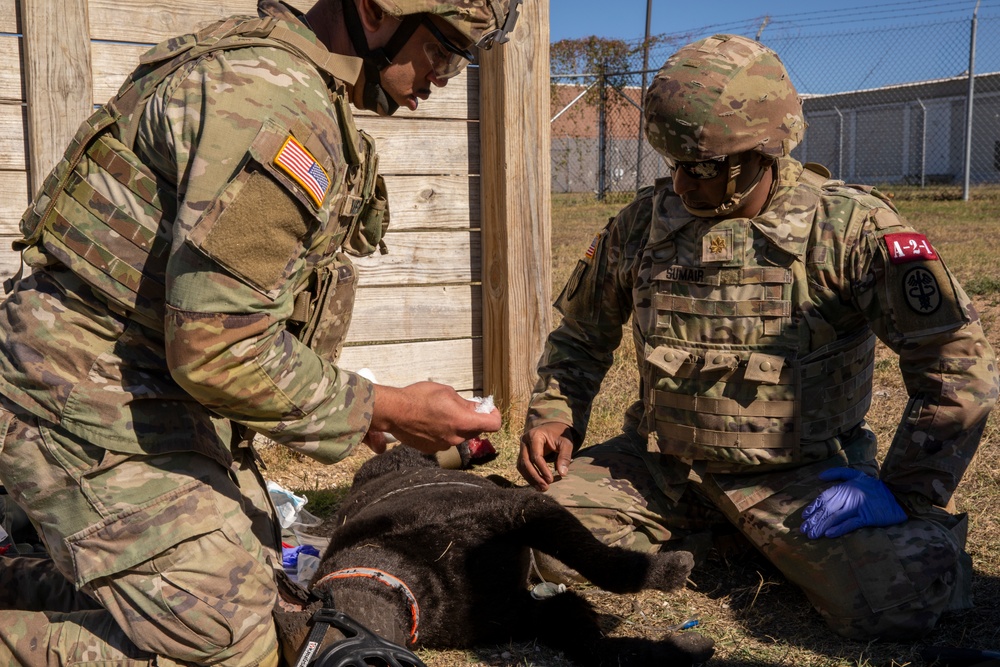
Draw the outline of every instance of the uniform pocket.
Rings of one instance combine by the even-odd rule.
[[[220,529],[224,523],[213,498],[211,489],[203,482],[196,480],[154,499],[147,504],[113,516],[67,537],[65,541],[72,559],[75,584],[81,587],[98,578],[128,570],[168,550],[179,543]]]
[[[315,175],[279,168],[286,144],[294,139],[280,128],[265,124],[253,142],[245,159],[245,168],[235,175],[196,223],[187,239],[189,244],[252,287],[274,299],[296,268],[312,235],[326,226],[330,212],[323,206],[330,188],[328,174],[307,151],[301,159],[315,165]]]
[[[66,538],[76,584],[92,595],[117,618],[125,619],[131,635],[138,635],[140,648],[162,654],[195,656],[227,647],[248,630],[270,621],[275,591],[271,569],[250,551],[237,533],[251,534],[250,520],[241,514],[223,515],[211,486],[197,479],[138,508],[102,521]]]
[[[852,569],[856,577],[860,591],[873,612],[879,612],[899,607],[913,600],[926,597],[932,586],[953,576],[962,550],[955,535],[948,529],[933,521],[912,518],[904,523],[886,528],[859,529],[842,537]]]

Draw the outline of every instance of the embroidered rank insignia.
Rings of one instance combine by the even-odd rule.
[[[903,277],[903,289],[906,302],[913,311],[921,315],[929,315],[937,311],[942,302],[941,290],[934,275],[925,268],[919,266],[909,270]]]
[[[710,248],[709,250],[711,254],[720,254],[724,253],[727,249],[727,243],[724,237],[719,236],[711,238]]]
[[[895,233],[885,235],[884,239],[891,263],[898,264],[920,260],[935,260],[939,258],[925,235],[917,233]]]
[[[599,232],[593,239],[589,247],[584,254],[587,259],[593,258],[596,248],[601,235]]]
[[[329,187],[329,177],[323,168],[303,146],[293,137],[289,135],[273,162],[292,178],[296,182],[304,188],[317,207],[321,206]]]
[[[711,230],[701,238],[701,261],[710,263],[715,262],[727,262],[732,260],[734,255],[734,230],[729,228]]]

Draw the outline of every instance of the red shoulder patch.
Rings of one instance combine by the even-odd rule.
[[[894,264],[900,264],[908,262],[921,260],[925,261],[932,260],[938,260],[938,256],[925,235],[917,233],[894,233],[883,236],[889,255],[890,261]]]

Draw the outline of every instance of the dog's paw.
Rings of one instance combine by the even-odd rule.
[[[714,653],[714,643],[710,638],[694,633],[685,632],[677,634],[669,634],[659,641],[642,638],[606,638],[592,646],[569,648],[565,653],[575,662],[590,667],[648,667],[652,665],[668,665],[672,667],[693,667],[707,662]]]
[[[655,554],[650,557],[652,561],[648,571],[646,587],[664,591],[676,590],[683,587],[694,565],[694,559],[691,553],[684,551],[673,551]]]
[[[707,662],[714,653],[714,640],[706,636],[693,631],[668,634],[662,641],[672,647],[671,665],[698,665]]]

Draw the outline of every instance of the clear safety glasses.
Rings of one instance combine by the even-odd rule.
[[[667,165],[673,170],[681,169],[690,177],[697,180],[709,180],[717,177],[726,170],[727,164],[727,156],[719,156],[702,161],[677,161],[667,156],[666,161]]]
[[[471,50],[461,48],[446,36],[440,30],[425,13],[421,18],[422,25],[428,29],[434,37],[436,41],[424,43],[424,51],[430,61],[435,78],[440,79],[449,79],[457,75],[470,63],[475,61],[475,55]]]

